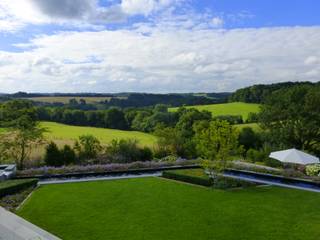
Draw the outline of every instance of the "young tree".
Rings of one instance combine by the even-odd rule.
[[[46,151],[44,159],[45,163],[47,166],[51,166],[58,167],[64,165],[64,163],[61,152],[60,151],[58,148],[58,147],[54,142],[50,142],[46,147]]]
[[[63,158],[63,163],[66,165],[74,164],[76,161],[76,155],[74,150],[68,145],[64,145],[63,149],[59,152],[61,152],[62,160]]]
[[[37,118],[37,112],[30,101],[24,100],[14,100],[6,103],[1,106],[0,111],[0,125],[6,128],[6,131],[1,135],[0,139],[1,149],[5,152],[1,152],[10,159],[15,161],[17,165],[18,169],[23,169],[25,164],[26,160],[30,154],[32,147],[35,147],[43,143],[43,134],[45,129],[40,127]]]
[[[215,176],[219,172],[223,171],[226,167],[228,160],[231,160],[232,152],[238,152],[238,132],[226,121],[215,120],[217,121],[205,122],[200,122],[194,125],[196,147],[199,155],[207,160],[203,162],[205,170],[209,171],[210,175]]]
[[[78,141],[76,141],[74,149],[78,152],[79,159],[83,159],[84,160],[89,159],[93,159],[97,157],[99,153],[102,149],[102,147],[99,140],[95,137],[92,135],[84,135],[80,136]]]

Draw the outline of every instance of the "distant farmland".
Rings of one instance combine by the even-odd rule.
[[[95,103],[103,101],[110,101],[113,97],[84,97],[60,96],[50,96],[46,97],[38,97],[26,98],[33,101],[49,103],[61,103],[65,104],[69,103],[70,99],[76,99],[78,102],[80,99],[84,99],[87,103]],[[117,98],[123,99],[126,97],[116,97]]]
[[[259,112],[260,105],[258,104],[253,104],[237,102],[233,102],[235,103],[215,104],[208,105],[190,106],[186,106],[186,108],[195,108],[201,111],[206,110],[212,113],[212,116],[231,115],[241,115],[245,121],[247,118],[249,113],[251,112],[255,113]],[[171,108],[168,110],[173,112],[178,110],[178,108]]]
[[[126,131],[113,129],[99,128],[89,127],[73,126],[51,122],[42,122],[41,126],[46,128],[48,131],[45,135],[46,139],[60,142],[61,141],[72,142],[80,136],[85,134],[89,134],[93,135],[99,139],[101,143],[106,144],[110,143],[114,139],[137,139],[141,145],[153,146],[156,142],[156,137],[150,134],[145,133],[136,131]]]

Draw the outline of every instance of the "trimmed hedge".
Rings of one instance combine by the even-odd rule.
[[[27,188],[36,186],[38,182],[38,179],[20,179],[16,180],[8,180],[0,182],[0,197],[3,197],[7,195],[11,195],[21,191]]]
[[[208,187],[213,185],[213,181],[206,175],[202,169],[193,169],[191,170],[179,170],[169,171],[165,171],[162,173],[162,177],[175,180],[186,182],[198,185],[200,185]]]
[[[241,188],[249,187],[257,185],[257,184],[250,182],[233,178],[221,176],[214,180],[210,178],[209,177],[204,171],[203,169],[189,169],[187,170],[180,170],[164,171],[162,175],[162,177],[171,179],[179,181],[186,182],[198,185],[220,189],[224,189]]]

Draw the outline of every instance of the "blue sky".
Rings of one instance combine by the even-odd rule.
[[[151,92],[201,92],[230,91],[253,84],[292,81],[319,81],[320,69],[320,1],[312,0],[161,0],[0,0],[0,76],[1,92],[29,91],[34,92],[119,92],[128,91]]]

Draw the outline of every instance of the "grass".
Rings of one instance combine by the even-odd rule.
[[[147,239],[158,240],[166,239],[171,240],[181,239],[204,240],[218,239],[223,240],[303,240],[318,240],[320,233],[319,223],[320,219],[320,194],[303,191],[273,187],[261,187],[230,191],[213,190],[158,178],[135,179],[40,186],[32,195],[17,213],[19,215],[65,240],[103,240],[107,239],[118,240],[122,239],[133,240]]]
[[[156,137],[150,134],[145,133],[136,131],[126,131],[111,129],[99,128],[89,127],[73,126],[52,122],[42,122],[40,126],[47,128],[48,132],[45,135],[46,139],[56,141],[73,141],[77,139],[80,135],[89,134],[96,136],[103,144],[110,143],[114,139],[137,139],[141,145],[145,145],[152,146],[156,141]]]
[[[212,116],[231,115],[240,115],[242,116],[244,120],[246,120],[249,113],[252,112],[259,112],[259,109],[260,105],[258,104],[253,104],[237,102],[233,102],[235,103],[216,104],[206,105],[190,106],[186,106],[186,108],[195,108],[201,111],[206,110],[212,113]],[[171,108],[168,110],[173,112],[178,110],[178,108]]]
[[[262,130],[258,123],[249,123],[245,124],[238,124],[234,125],[238,130],[242,130],[244,128],[249,127],[258,132]]]
[[[76,99],[78,102],[80,99],[84,99],[86,102],[87,103],[95,103],[108,100],[107,101],[111,100],[112,97],[72,97],[54,96],[50,97],[40,97],[26,98],[33,101],[49,103],[61,103],[65,104],[69,103],[70,98],[71,99]]]
[[[126,131],[113,129],[99,128],[90,127],[74,126],[68,125],[52,122],[41,122],[40,125],[48,130],[45,134],[45,139],[48,141],[54,141],[59,147],[63,147],[66,144],[73,146],[74,142],[82,135],[89,134],[93,135],[98,138],[103,145],[110,143],[114,139],[136,139],[141,146],[146,146],[153,147],[156,143],[157,139],[156,136],[150,134],[137,131]],[[41,146],[37,146],[31,150],[30,158],[40,162],[45,153],[45,145]],[[3,128],[0,128],[0,133],[7,131]]]

